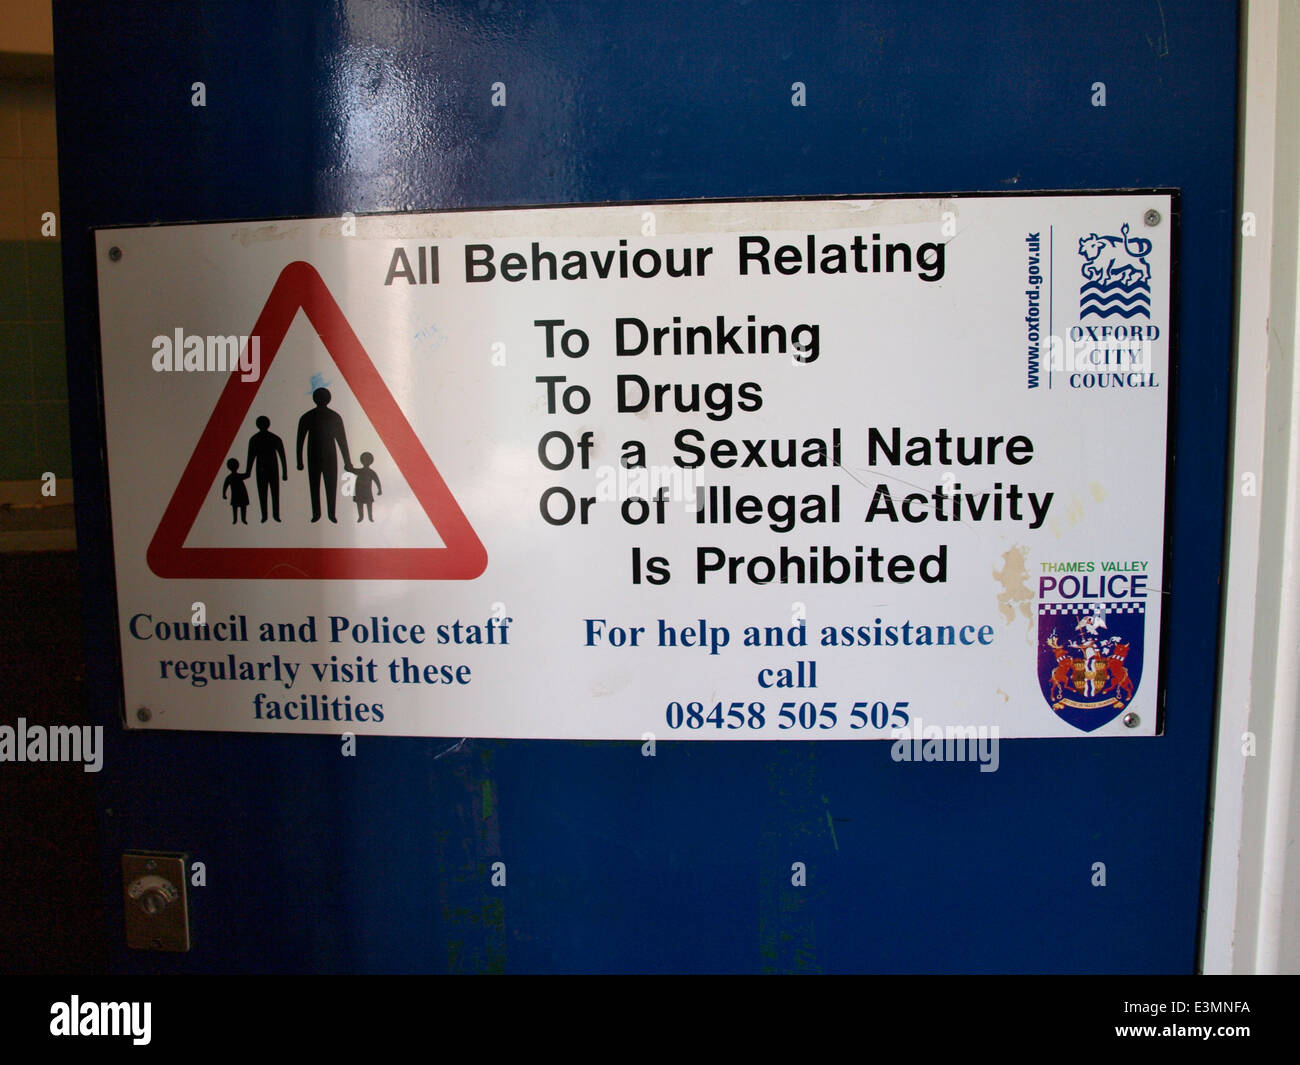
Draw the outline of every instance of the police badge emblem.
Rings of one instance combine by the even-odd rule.
[[[1054,712],[1073,727],[1090,733],[1116,718],[1132,701],[1140,683],[1144,658],[1145,607],[1143,602],[1039,603],[1038,674],[1041,691]]]

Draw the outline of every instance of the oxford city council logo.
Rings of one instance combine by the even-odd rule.
[[[1039,603],[1038,675],[1041,691],[1053,711],[1072,726],[1089,733],[1113,720],[1131,703],[1141,680],[1145,623],[1145,603],[1132,601],[1103,603]]]
[[[1119,236],[1092,233],[1079,239],[1079,253],[1083,260],[1081,271],[1084,281],[1080,290],[1080,316],[1110,317],[1115,316],[1130,319],[1136,316],[1150,318],[1150,288],[1151,268],[1147,258],[1153,248],[1150,239],[1129,236],[1129,225],[1124,223]]]

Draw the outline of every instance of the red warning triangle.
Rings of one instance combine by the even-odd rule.
[[[488,561],[485,549],[315,268],[300,260],[283,268],[252,331],[260,339],[261,373],[257,381],[245,381],[237,371],[230,376],[157,528],[146,555],[151,571],[163,578],[246,579],[336,579],[447,580],[472,579],[482,574]],[[189,548],[183,546],[220,472],[257,393],[299,309],[304,312],[445,546],[412,548],[318,547]]]

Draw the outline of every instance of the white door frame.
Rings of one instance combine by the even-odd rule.
[[[1300,778],[1297,774],[1297,713],[1300,700],[1300,379],[1295,372],[1300,336],[1297,314],[1297,252],[1300,247],[1300,0],[1248,0],[1244,15],[1240,104],[1238,262],[1235,394],[1218,715],[1201,966],[1206,973],[1300,972],[1300,844],[1293,837],[1300,825]]]

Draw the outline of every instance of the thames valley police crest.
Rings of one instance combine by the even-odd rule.
[[[1146,575],[1112,570],[1041,578],[1038,611],[1037,669],[1040,689],[1050,708],[1064,721],[1085,732],[1092,732],[1113,720],[1131,704],[1140,686],[1145,656],[1146,608]]]

